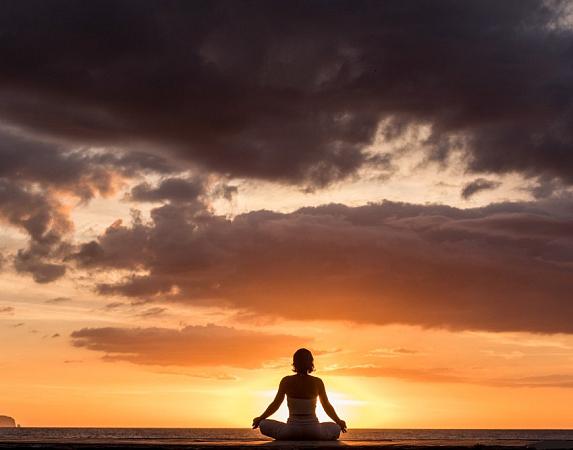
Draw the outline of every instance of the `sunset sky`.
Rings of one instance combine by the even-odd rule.
[[[247,427],[272,399],[280,378],[290,373],[292,353],[299,347],[310,348],[335,408],[350,428],[572,428],[573,400],[573,3],[535,0],[404,1],[328,0],[130,1],[10,0],[0,3],[0,411],[25,426]],[[274,417],[287,418],[286,406]]]

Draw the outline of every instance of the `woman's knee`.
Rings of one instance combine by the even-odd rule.
[[[341,431],[341,429],[339,425],[333,422],[326,422],[320,424],[321,428],[321,434],[323,439],[328,440],[334,440],[338,439]]]
[[[285,424],[282,422],[270,419],[263,419],[259,424],[259,429],[262,434],[276,439],[279,435],[281,431]]]

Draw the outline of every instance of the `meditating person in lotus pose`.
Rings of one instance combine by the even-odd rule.
[[[275,398],[262,415],[253,419],[253,429],[260,428],[261,433],[278,440],[337,440],[341,431],[346,433],[346,423],[338,417],[328,399],[323,381],[319,378],[309,375],[314,369],[313,356],[309,350],[303,348],[296,351],[293,357],[293,369],[297,374],[284,377],[281,381]],[[288,423],[266,419],[278,410],[284,399],[286,394],[289,413]],[[317,397],[320,399],[323,409],[334,422],[328,422],[320,423],[315,413]]]

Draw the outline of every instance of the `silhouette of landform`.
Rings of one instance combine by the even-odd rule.
[[[16,423],[14,419],[15,418],[9,417],[11,416],[0,415],[0,428],[9,428],[16,427]]]

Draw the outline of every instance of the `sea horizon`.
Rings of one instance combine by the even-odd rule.
[[[0,432],[5,429],[26,428],[39,428],[43,429],[47,428],[66,429],[161,429],[165,430],[180,429],[187,429],[202,430],[207,429],[222,430],[226,429],[247,430],[251,430],[251,427],[225,426],[191,426],[187,427],[179,426],[107,426],[87,425],[83,426],[75,425],[25,425],[19,424],[15,427],[0,427]],[[502,427],[352,427],[351,430],[492,430],[505,431],[509,430],[514,431],[558,431],[562,430],[569,431],[573,431],[573,427],[569,428],[551,427],[512,427],[508,428]]]

